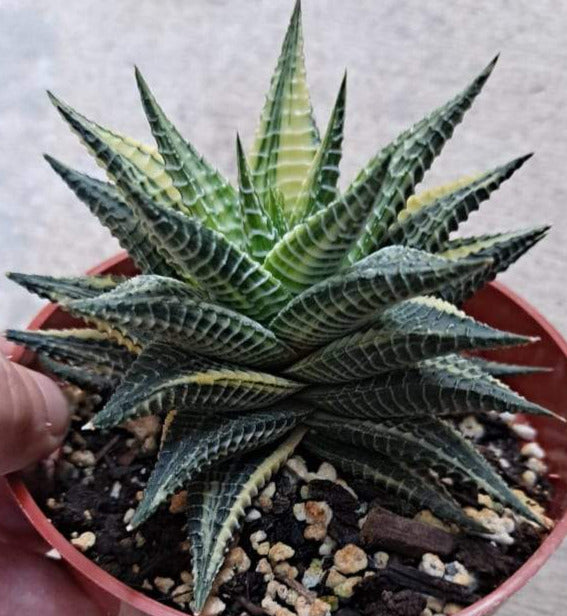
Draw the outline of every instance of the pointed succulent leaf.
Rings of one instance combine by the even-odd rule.
[[[480,453],[454,428],[448,423],[438,418],[433,417],[420,420],[384,420],[377,422],[366,420],[344,419],[323,413],[310,416],[307,420],[307,424],[324,438],[335,439],[357,448],[365,448],[393,458],[399,459],[412,468],[426,472],[431,468],[445,474],[455,473],[460,477],[473,482],[476,486],[528,518],[533,519],[531,511],[509,488],[505,482]]]
[[[393,150],[387,176],[377,197],[373,211],[355,247],[349,255],[350,263],[355,262],[381,247],[388,228],[396,219],[411,194],[445,144],[451,137],[455,128],[461,121],[490,75],[496,62],[496,57],[473,81],[468,87],[446,104],[438,108],[422,120],[396,138],[386,149]],[[374,164],[374,160],[383,156],[381,151],[368,165]]]
[[[481,177],[483,173],[479,173],[475,175],[467,175],[451,181],[445,184],[436,186],[423,190],[416,194],[411,195],[407,200],[404,208],[399,213],[397,217],[397,222],[403,222],[410,214],[413,215],[423,208],[427,207],[437,200],[470,184]]]
[[[227,240],[224,236],[205,226],[195,218],[189,217],[170,208],[164,207],[149,199],[130,181],[129,174],[125,171],[117,176],[117,185],[129,194],[129,201],[145,223],[172,267],[182,276],[187,276],[201,285],[222,304],[257,320],[265,320],[284,306],[289,300],[289,294],[277,280],[258,263]],[[121,162],[115,157],[112,162],[112,168],[121,166]]]
[[[303,38],[301,22],[301,8],[298,0],[288,28],[257,131],[254,145],[249,157],[252,174],[257,192],[262,200],[272,187],[283,195],[286,217],[291,217],[298,196],[316,153],[319,142],[318,132],[314,120],[306,80],[306,75],[303,51]]]
[[[124,281],[125,277],[108,275],[96,276],[57,277],[9,272],[7,277],[29,291],[54,303],[63,303],[73,300],[95,297],[111,290]]]
[[[121,424],[128,419],[145,415],[162,413],[174,408],[180,413],[201,414],[252,409],[269,406],[299,391],[303,386],[288,379],[266,373],[251,371],[238,366],[216,362],[184,351],[171,345],[156,342],[146,346],[127,373],[122,383],[108,403],[95,417],[92,424],[97,428],[110,428]]]
[[[407,366],[432,357],[467,350],[511,346],[531,342],[531,338],[495,329],[476,321],[446,302],[433,297],[425,296],[405,301],[386,310],[378,319],[376,324],[370,328],[336,340],[302,359],[285,371],[287,375],[311,382],[320,383],[343,382],[363,379],[381,373]]]
[[[316,455],[338,467],[343,472],[363,481],[376,484],[401,500],[406,500],[420,508],[430,510],[441,519],[453,522],[466,530],[478,533],[486,533],[487,529],[466,515],[461,507],[440,484],[436,484],[431,480],[427,481],[411,467],[401,461],[397,456],[392,458],[378,453],[346,445],[333,439],[323,440],[309,433],[304,440],[305,446]]]
[[[239,181],[239,191],[241,214],[246,242],[247,253],[255,259],[262,262],[276,241],[279,234],[274,226],[270,217],[266,212],[252,182],[251,174],[242,146],[239,136],[237,134],[237,161]]]
[[[146,274],[154,274],[171,277],[176,277],[177,273],[168,263],[153,244],[153,238],[144,227],[139,219],[134,216],[130,208],[114,186],[70,169],[50,156],[45,156],[46,160],[78,197],[116,238],[142,272]]]
[[[239,211],[237,193],[227,180],[202,157],[191,144],[186,141],[164,113],[158,104],[142,76],[136,67],[135,75],[145,112],[160,153],[165,164],[165,170],[172,179],[174,185],[179,192],[185,213],[198,217],[205,225],[220,232],[239,247],[243,247],[244,236]]]
[[[184,484],[191,481],[216,463],[261,447],[278,439],[291,431],[306,414],[305,409],[288,405],[266,411],[256,411],[242,414],[210,416],[212,415],[176,414],[167,432],[156,464],[148,482],[143,499],[136,511],[130,526],[135,527],[144,521],[177,489]]]
[[[43,369],[52,374],[61,380],[69,383],[88,391],[100,394],[104,396],[109,394],[116,388],[120,381],[121,375],[115,372],[103,371],[98,370],[95,366],[74,366],[54,359],[46,355],[38,354],[39,362]]]
[[[511,364],[488,360],[480,357],[469,357],[468,359],[475,364],[485,372],[495,377],[501,377],[548,373],[553,371],[553,368],[541,366],[521,365]]]
[[[439,198],[429,205],[421,208],[407,216],[404,220],[395,222],[389,229],[383,244],[399,244],[421,249],[431,252],[437,252],[449,238],[450,233],[458,228],[459,224],[467,220],[470,214],[479,208],[481,203],[490,197],[491,193],[494,191],[530,158],[531,154],[514,160],[491,171],[486,173],[462,187]]]
[[[110,157],[120,157],[142,189],[155,200],[172,205],[181,203],[180,196],[170,176],[166,173],[162,158],[155,150],[130,138],[111,131],[89,120],[53,95],[47,92],[51,101],[99,164],[106,169],[110,179],[115,180],[114,172],[110,169],[108,163]]]
[[[93,365],[121,375],[129,368],[135,356],[126,349],[108,338],[105,334],[94,329],[82,328],[78,329],[46,330],[21,330],[6,330],[6,339],[20,345],[24,345],[33,351],[53,359],[70,363],[76,365]]]
[[[376,317],[377,313],[393,304],[420,294],[432,292],[445,287],[449,282],[469,277],[475,272],[486,267],[487,262],[476,260],[466,260],[451,262],[424,252],[404,247],[394,246],[379,251],[341,273],[308,289],[291,301],[273,320],[270,327],[279,338],[302,350],[308,350],[322,345],[362,327]]]
[[[304,390],[300,396],[321,409],[340,416],[374,419],[416,417],[432,415],[445,416],[492,410],[554,416],[552,412],[534,403],[528,401],[466,358],[455,355],[448,355],[420,362],[415,368],[392,372],[359,382],[330,386],[314,386]]]
[[[337,183],[339,176],[339,165],[342,155],[342,147],[345,113],[346,85],[346,72],[330,117],[326,133],[318,149],[295,205],[291,222],[292,226],[304,220],[337,199],[338,195]]]
[[[251,319],[225,308],[191,296],[188,288],[186,294],[175,293],[171,287],[160,293],[158,287],[145,285],[141,277],[136,277],[125,291],[120,289],[100,297],[71,303],[70,309],[75,314],[96,323],[107,323],[136,337],[141,333],[147,338],[167,341],[197,353],[218,359],[241,363],[249,366],[272,365],[290,360],[295,356],[288,346],[277,339],[274,333]]]
[[[346,193],[289,231],[274,247],[266,257],[264,267],[283,283],[287,289],[296,294],[337,273],[348,252],[356,240],[371,210],[376,193],[380,186],[387,168],[388,159],[385,158],[382,165],[375,165],[372,169],[360,182],[354,183]]]
[[[297,427],[274,451],[271,447],[241,458],[237,458],[208,471],[187,486],[188,496],[188,535],[191,546],[194,590],[192,608],[197,614],[202,610],[231,541],[240,526],[240,521],[256,495],[292,454],[306,432],[306,427]]]
[[[455,239],[446,243],[439,255],[451,260],[474,257],[492,259],[492,265],[466,280],[459,281],[455,280],[440,293],[441,297],[455,304],[460,304],[470,297],[486,283],[494,279],[498,273],[503,272],[545,236],[549,229],[548,225],[520,231]]]

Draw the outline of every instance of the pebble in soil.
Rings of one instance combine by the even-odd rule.
[[[536,550],[542,539],[541,532],[505,511],[494,511],[491,499],[447,478],[441,478],[468,510],[491,521],[508,539],[501,543],[459,534],[427,511],[416,511],[372,486],[340,477],[332,465],[303,453],[301,449],[264,488],[246,514],[237,543],[233,546],[216,581],[214,596],[205,608],[209,615],[323,616],[332,612],[340,616],[426,616],[453,614],[495,588],[514,571]],[[37,496],[54,525],[91,559],[127,584],[172,607],[187,611],[192,592],[191,564],[184,517],[186,494],[181,491],[136,532],[126,531],[154,464],[161,425],[155,417],[146,418],[109,433],[81,432],[80,427],[91,417],[97,401],[72,387],[68,389],[76,406],[71,430],[57,462],[35,487]],[[473,441],[530,505],[542,514],[550,492],[544,450],[535,442],[536,432],[529,426],[518,427],[506,417],[489,416],[463,418],[456,426]]]

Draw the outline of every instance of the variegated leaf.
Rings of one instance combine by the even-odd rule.
[[[130,526],[135,527],[143,522],[177,489],[184,484],[191,481],[216,463],[261,447],[278,439],[293,429],[299,420],[306,415],[306,410],[288,405],[266,411],[257,411],[240,414],[211,416],[213,415],[176,414],[167,432],[160,453],[145,490],[143,499],[136,511]]]
[[[106,396],[112,392],[118,385],[121,378],[121,374],[107,370],[101,371],[94,366],[75,366],[58,361],[40,353],[39,356],[39,362],[43,369],[51,373],[61,380],[77,386],[85,390]]]
[[[339,416],[378,419],[421,417],[432,415],[444,416],[493,410],[555,416],[552,412],[534,403],[530,402],[484,371],[468,359],[454,355],[447,355],[442,357],[423,361],[414,368],[392,372],[359,382],[330,386],[313,386],[302,392],[301,397],[309,401],[319,408]]]
[[[522,375],[537,374],[552,372],[553,368],[541,366],[521,365],[511,364],[488,360],[480,357],[469,357],[468,359],[474,363],[485,372],[495,377],[518,376]]]
[[[239,193],[241,214],[246,242],[246,247],[248,254],[258,261],[263,262],[266,256],[278,238],[278,233],[264,207],[253,185],[250,171],[238,134],[236,147],[239,182]]]
[[[111,180],[116,180],[115,171],[109,168],[109,159],[119,156],[142,190],[153,199],[172,206],[182,207],[180,196],[170,176],[166,173],[162,158],[155,149],[140,143],[132,139],[109,130],[89,120],[53,95],[47,92],[51,101],[99,164],[106,169],[108,175]]]
[[[391,305],[414,296],[444,288],[450,282],[466,278],[487,266],[487,262],[476,260],[465,260],[452,262],[420,251],[404,247],[395,246],[383,249],[337,275],[308,289],[289,303],[273,320],[270,327],[280,339],[287,341],[295,348],[308,350],[322,345],[362,327],[376,317],[378,313]]]
[[[308,425],[324,438],[339,440],[357,448],[365,448],[383,455],[401,460],[410,467],[425,472],[431,469],[450,475],[455,473],[461,478],[467,479],[502,503],[511,507],[529,519],[534,519],[531,511],[509,488],[505,482],[480,453],[456,430],[449,423],[434,417],[424,419],[371,421],[350,419],[346,420],[322,413],[310,416],[307,421]]]
[[[285,344],[277,339],[274,333],[251,319],[225,308],[190,295],[190,288],[185,287],[186,293],[181,293],[172,287],[160,291],[157,283],[145,284],[146,277],[139,276],[131,281],[126,290],[121,288],[99,297],[70,303],[69,309],[76,315],[97,323],[107,323],[137,337],[141,334],[147,338],[163,340],[209,357],[236,362],[251,366],[268,366],[289,361],[294,357],[293,351]]]
[[[69,301],[77,299],[83,299],[95,297],[111,290],[124,281],[126,277],[108,275],[96,276],[57,277],[9,272],[7,277],[29,291],[52,302],[64,304]]]
[[[425,359],[459,351],[527,344],[532,338],[498,330],[478,322],[448,303],[433,297],[426,296],[407,300],[386,310],[372,327],[334,341],[304,358],[285,371],[290,376],[316,383],[328,383],[358,380],[416,363]]]
[[[313,215],[304,222],[297,225],[278,242],[266,257],[264,267],[283,283],[287,289],[296,294],[337,273],[348,252],[356,240],[371,211],[376,194],[383,180],[388,164],[388,158],[384,158],[381,165],[377,164],[360,181],[353,184],[345,194]]]
[[[205,225],[222,233],[230,241],[243,249],[244,237],[238,202],[238,194],[228,181],[201,156],[190,143],[186,141],[164,113],[158,104],[138,69],[136,67],[135,74],[143,105],[153,134],[164,162],[167,174],[172,178],[174,186],[179,192],[185,213],[198,217]]]
[[[342,147],[345,113],[346,85],[346,72],[330,117],[326,133],[318,149],[295,205],[291,222],[293,227],[337,199],[338,195],[337,183],[339,176],[339,165],[342,154]]]
[[[486,283],[494,279],[498,273],[503,272],[545,236],[549,229],[548,225],[520,231],[455,239],[446,243],[439,255],[452,260],[471,257],[488,258],[492,259],[492,265],[466,280],[459,281],[455,280],[439,293],[443,298],[455,304],[460,304],[470,297]]]
[[[127,373],[123,381],[105,407],[97,414],[92,423],[95,428],[110,428],[121,424],[128,419],[145,415],[162,413],[174,408],[181,414],[201,414],[252,409],[269,406],[299,391],[303,386],[288,379],[265,373],[248,370],[235,365],[219,363],[188,352],[169,344],[155,342],[146,346]]]
[[[468,184],[439,198],[429,205],[421,208],[410,214],[401,221],[397,221],[389,228],[383,244],[397,244],[409,246],[431,252],[438,252],[449,237],[450,233],[458,228],[459,224],[467,220],[471,213],[479,208],[481,203],[490,197],[491,193],[499,188],[502,183],[513,175],[531,156],[531,154],[512,161],[482,175]]]
[[[490,75],[496,62],[496,57],[468,87],[446,104],[440,107],[409,129],[401,134],[384,150],[393,150],[387,176],[377,197],[373,211],[355,247],[349,255],[350,263],[355,262],[381,247],[388,228],[393,223],[409,197],[447,141],[451,138],[455,127],[461,122],[465,113],[470,107]],[[381,151],[368,165],[373,165],[375,160],[383,155]]]
[[[486,533],[487,529],[466,515],[461,507],[442,486],[431,480],[427,481],[411,467],[401,461],[398,456],[391,458],[376,452],[350,446],[333,439],[322,440],[316,436],[308,434],[304,440],[305,446],[316,455],[338,467],[345,473],[366,482],[373,483],[402,500],[407,501],[423,509],[428,509],[441,519],[453,522],[466,530],[478,533]]]
[[[50,156],[45,156],[46,160],[77,196],[116,238],[142,272],[146,274],[154,274],[171,277],[177,277],[177,272],[168,263],[153,244],[153,238],[133,214],[130,207],[125,203],[117,189],[112,185],[72,170]]]
[[[6,330],[6,339],[20,345],[24,345],[33,351],[56,360],[70,363],[76,365],[93,365],[121,376],[130,366],[135,356],[125,348],[117,344],[103,333],[93,329],[79,328],[81,329],[41,330]]]
[[[289,301],[289,295],[282,285],[268,271],[214,230],[210,229],[197,220],[167,207],[162,206],[149,199],[131,181],[130,175],[116,156],[110,163],[110,169],[123,169],[116,174],[118,187],[128,194],[129,202],[143,219],[149,231],[159,246],[162,253],[168,257],[168,261],[181,277],[186,276],[195,280],[222,304],[255,319],[265,321]]]
[[[240,526],[240,521],[256,495],[292,454],[306,432],[306,427],[297,427],[274,451],[272,447],[226,463],[205,473],[187,486],[188,496],[188,534],[191,547],[194,590],[192,608],[197,614],[202,610],[232,539]]]
[[[303,40],[300,1],[297,2],[284,40],[281,52],[261,116],[254,144],[249,159],[255,186],[261,200],[273,188],[283,196],[286,217],[292,216],[294,206],[317,150],[319,142],[319,136],[313,117],[307,84],[303,52]]]

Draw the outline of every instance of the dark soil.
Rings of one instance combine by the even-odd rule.
[[[398,515],[414,517],[416,510],[384,494],[373,486],[348,481],[355,494],[333,481],[315,478],[307,483],[285,467],[273,479],[276,489],[268,508],[256,506],[262,515],[243,523],[239,543],[251,560],[249,571],[238,574],[218,589],[218,596],[227,605],[224,614],[232,616],[265,614],[261,605],[267,591],[267,580],[255,569],[262,558],[251,545],[250,534],[263,530],[270,545],[281,542],[292,547],[296,552],[288,562],[299,571],[295,579],[300,586],[305,572],[314,559],[320,559],[323,572],[320,581],[308,590],[320,597],[333,597],[333,590],[325,586],[333,561],[333,553],[349,543],[362,547],[368,555],[366,575],[349,598],[333,599],[336,616],[421,616],[430,596],[464,607],[493,590],[522,565],[541,543],[544,535],[526,522],[516,527],[513,545],[504,545],[471,536],[458,535],[442,548],[444,562],[456,561],[465,567],[475,581],[467,586],[432,576],[418,569],[424,548],[392,543],[385,549],[362,537],[360,521],[366,511],[379,507],[396,525],[413,524],[409,519],[401,520]],[[172,607],[188,612],[187,583],[191,569],[189,546],[186,538],[182,496],[178,496],[172,513],[169,505],[163,507],[137,531],[126,531],[128,511],[136,507],[155,461],[159,435],[141,440],[122,428],[104,434],[79,430],[96,408],[96,399],[84,397],[78,390],[70,389],[78,403],[71,430],[56,467],[33,486],[36,497],[46,514],[65,537],[80,543],[84,532],[95,533],[95,544],[83,551],[97,564],[132,587]],[[482,450],[513,486],[520,488],[526,460],[520,455],[521,442],[508,426],[494,418],[482,417],[486,435],[478,442]],[[307,501],[327,502],[334,513],[326,533],[336,544],[330,555],[320,555],[321,541],[304,538],[306,522],[297,520],[292,506]],[[536,501],[546,504],[550,490],[546,479],[540,477],[534,487],[526,490]],[[477,503],[477,496],[469,486],[454,485],[452,491],[464,506]],[[380,548],[388,552],[389,559],[386,568],[378,568],[372,556]],[[321,462],[305,452],[297,451],[306,460],[309,471],[315,471]],[[498,463],[504,457],[508,463],[503,470]],[[416,525],[409,533],[418,533],[420,527]],[[437,535],[433,531],[424,546]]]

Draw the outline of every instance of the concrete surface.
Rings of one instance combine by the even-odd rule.
[[[75,274],[117,251],[116,243],[43,162],[41,152],[49,152],[79,169],[92,170],[94,165],[48,103],[43,91],[48,87],[90,117],[139,138],[150,139],[134,83],[132,65],[138,64],[164,107],[189,139],[225,172],[234,177],[234,136],[237,129],[249,144],[291,9],[292,1],[224,0],[74,0],[0,0],[0,269],[42,273]],[[498,52],[503,53],[498,66],[482,95],[427,178],[428,185],[489,167],[534,149],[537,155],[470,220],[466,230],[477,232],[514,229],[546,222],[554,225],[550,236],[501,279],[525,296],[567,334],[565,274],[567,247],[565,159],[567,130],[567,4],[561,0],[454,0],[450,2],[439,0],[304,0],[307,65],[317,117],[323,127],[345,66],[349,73],[345,158],[342,166],[345,182],[386,141],[458,90]],[[563,548],[529,586],[500,611],[503,616],[560,614],[567,606],[567,548]],[[0,327],[24,325],[41,304],[11,283],[0,280]]]

